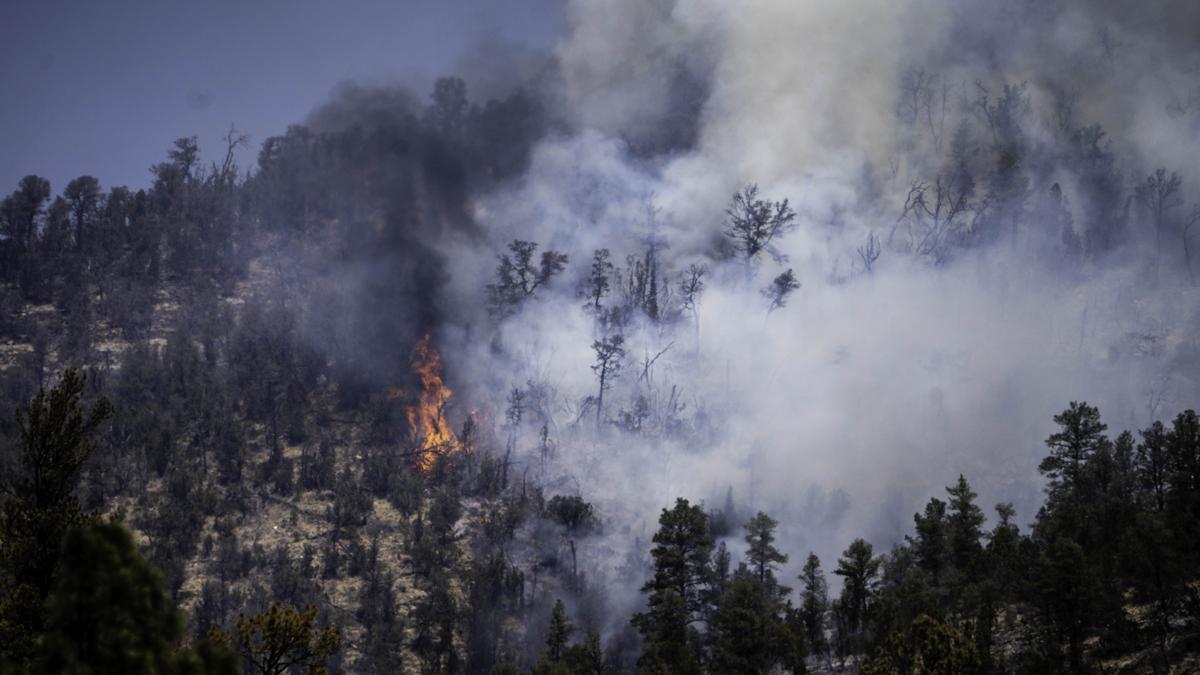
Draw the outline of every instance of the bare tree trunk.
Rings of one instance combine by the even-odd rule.
[[[596,423],[596,428],[598,432],[601,426],[603,403],[603,395],[605,390],[606,368],[602,368],[599,377],[599,390],[597,400]]]

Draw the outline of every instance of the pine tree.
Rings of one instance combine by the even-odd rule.
[[[551,662],[557,662],[562,658],[568,644],[573,628],[567,618],[564,604],[561,599],[557,599],[551,615],[550,625],[547,630],[546,640],[547,650],[547,656]]]
[[[1033,572],[1033,596],[1042,613],[1043,638],[1055,669],[1062,669],[1062,663],[1056,663],[1061,640],[1065,638],[1068,664],[1071,673],[1084,671],[1083,656],[1084,642],[1096,621],[1095,611],[1097,606],[1096,585],[1082,547],[1068,536],[1063,535],[1056,538],[1042,554]]]
[[[645,672],[699,673],[702,661],[699,633],[690,624],[707,616],[709,595],[707,585],[712,576],[710,567],[714,543],[708,528],[708,518],[701,507],[692,505],[680,498],[672,509],[663,509],[659,519],[660,527],[653,538],[654,546],[651,551],[654,564],[654,575],[641,589],[648,594],[646,611],[634,615],[632,622],[643,637],[644,651],[637,664]]]
[[[419,601],[413,611],[413,621],[417,628],[411,647],[421,660],[428,672],[451,674],[459,672],[462,668],[455,642],[459,635],[458,625],[462,611],[450,587],[450,580],[444,571],[436,570],[428,580],[425,596]]]
[[[810,552],[799,578],[802,583],[800,614],[804,626],[807,644],[811,653],[818,656],[827,655],[829,648],[825,633],[825,627],[828,608],[827,582],[821,569],[819,559],[815,554]]]
[[[1168,462],[1167,434],[1161,422],[1155,421],[1150,427],[1141,431],[1142,441],[1137,447],[1135,465],[1141,493],[1154,511],[1161,512],[1166,508],[1166,497],[1169,471]]]
[[[0,643],[0,659],[8,658],[20,663],[30,658],[35,636],[41,632],[44,624],[43,604],[53,585],[60,558],[63,538],[71,529],[89,522],[92,518],[83,511],[75,494],[82,468],[95,448],[92,436],[112,414],[112,405],[102,397],[86,412],[80,403],[85,385],[84,375],[71,369],[64,372],[58,385],[48,392],[40,391],[27,408],[17,412],[17,425],[20,437],[20,469],[4,488],[7,495],[0,518]]]
[[[130,533],[116,523],[95,523],[72,530],[65,539],[54,590],[47,600],[46,634],[41,639],[36,669],[41,672],[142,673],[237,673],[236,662],[232,655],[203,644],[198,650],[183,648],[184,618],[164,590],[161,575],[140,555]]]
[[[892,634],[875,654],[863,664],[861,671],[864,675],[890,675],[904,673],[920,673],[924,675],[967,675],[982,671],[979,657],[972,642],[953,626],[942,623],[926,615],[919,615],[907,630]]]
[[[1170,495],[1168,502],[1168,514],[1173,529],[1179,538],[1180,548],[1191,565],[1200,564],[1200,534],[1193,525],[1200,521],[1200,418],[1195,411],[1189,409],[1175,417],[1168,440],[1168,451],[1171,471],[1169,479]]]
[[[875,596],[875,587],[881,561],[873,555],[873,547],[861,538],[853,541],[838,560],[838,564],[834,571],[836,575],[843,577],[843,587],[839,601],[839,605],[844,615],[846,629],[850,637],[851,646],[854,651],[860,651],[863,644],[867,618]]]
[[[711,626],[712,654],[708,672],[716,674],[756,674],[767,675],[787,657],[788,641],[787,630],[779,614],[779,605],[753,574],[736,574],[729,588],[722,597]]]
[[[946,503],[936,498],[931,498],[927,504],[923,514],[914,514],[915,531],[916,537],[909,540],[919,567],[929,575],[929,583],[936,588],[942,584],[948,549],[946,529]]]
[[[747,532],[744,538],[747,545],[746,557],[763,591],[773,595],[786,595],[788,591],[787,587],[778,587],[773,570],[779,565],[786,564],[788,557],[774,546],[775,532],[778,523],[764,512],[760,511],[744,526]]]
[[[582,293],[585,299],[584,309],[599,318],[603,308],[602,303],[610,291],[611,283],[614,267],[610,259],[610,251],[604,247],[594,251],[591,269],[584,286]]]
[[[982,526],[985,520],[983,512],[975,503],[976,493],[972,491],[966,479],[960,474],[955,486],[945,488],[949,496],[947,521],[951,559],[960,575],[969,573],[970,567],[981,550]]]
[[[626,352],[624,346],[624,336],[618,333],[602,337],[593,342],[592,347],[596,357],[595,363],[591,367],[597,378],[598,384],[598,393],[596,399],[596,425],[598,430],[603,418],[604,394],[613,386],[613,382],[620,374]]]
[[[772,202],[760,199],[757,185],[751,184],[734,194],[726,211],[728,223],[724,233],[732,246],[742,258],[747,280],[751,278],[754,265],[765,252],[780,260],[785,258],[774,247],[775,240],[796,228],[796,214],[786,199],[780,202]]]
[[[981,568],[985,577],[980,589],[975,624],[975,643],[982,662],[986,665],[992,664],[992,648],[994,627],[998,606],[1014,597],[1018,584],[1023,583],[1021,551],[1022,539],[1017,526],[1011,522],[1016,512],[1010,503],[999,503],[995,508],[999,520],[986,537],[988,541],[981,555]]]
[[[272,602],[266,611],[252,615],[239,614],[235,629],[231,632],[215,628],[210,634],[210,639],[217,644],[231,648],[240,654],[249,672],[259,675],[282,675],[299,667],[312,675],[325,675],[326,663],[340,651],[342,638],[339,630],[333,626],[317,626],[317,607],[309,606],[302,610]]]
[[[694,615],[701,608],[703,587],[709,576],[710,559],[715,545],[707,526],[707,516],[699,505],[691,505],[686,499],[677,499],[674,508],[663,510],[659,520],[660,526],[652,540],[655,545],[651,552],[655,567],[655,575],[641,590],[651,593],[664,590],[674,591],[683,601],[689,613]]]
[[[1045,441],[1051,452],[1039,465],[1039,470],[1049,479],[1047,490],[1051,496],[1073,493],[1081,485],[1085,463],[1097,449],[1108,442],[1104,434],[1107,426],[1100,421],[1100,414],[1098,409],[1085,403],[1071,402],[1068,409],[1053,419],[1062,428]]]
[[[613,669],[601,646],[600,637],[596,631],[588,631],[580,644],[572,645],[565,650],[562,662],[571,675],[608,675]]]
[[[801,286],[794,273],[793,269],[789,268],[782,273],[776,276],[769,285],[759,292],[769,301],[768,314],[776,310],[785,307],[791,294]]]
[[[487,285],[488,311],[496,320],[501,320],[515,313],[520,304],[533,295],[537,289],[549,283],[552,278],[564,269],[568,261],[567,255],[551,250],[544,251],[536,263],[533,259],[539,245],[530,241],[514,240],[508,246],[510,253],[499,256],[495,283]]]

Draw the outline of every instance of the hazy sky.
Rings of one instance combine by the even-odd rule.
[[[231,122],[250,135],[253,153],[265,137],[283,132],[289,123],[299,122],[341,82],[420,81],[451,72],[460,54],[484,39],[539,47],[552,46],[562,26],[559,0],[247,0],[174,1],[170,0],[54,1],[5,0],[0,5],[0,194],[13,190],[20,177],[32,172],[49,178],[56,193],[73,177],[91,173],[105,185],[147,186],[150,165],[161,160],[175,137],[198,135],[202,149],[214,154]]]

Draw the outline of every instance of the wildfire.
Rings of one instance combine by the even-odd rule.
[[[421,391],[415,404],[406,407],[405,413],[418,448],[417,465],[423,472],[431,469],[438,456],[456,452],[461,445],[446,419],[444,409],[454,392],[441,380],[442,365],[440,356],[430,345],[430,336],[426,335],[417,345],[413,369],[421,380]],[[388,399],[394,399],[403,395],[403,390],[391,388]]]

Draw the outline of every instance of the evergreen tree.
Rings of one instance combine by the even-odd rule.
[[[424,597],[417,603],[412,615],[416,631],[411,647],[422,661],[427,672],[449,675],[460,672],[461,664],[455,642],[459,635],[458,625],[462,610],[452,592],[448,575],[439,569],[429,579]]]
[[[1188,563],[1194,567],[1200,563],[1200,531],[1188,525],[1200,522],[1200,418],[1195,411],[1188,409],[1175,417],[1168,440],[1170,465],[1168,515],[1181,545],[1180,549]]]
[[[1082,547],[1066,535],[1056,538],[1043,553],[1033,571],[1033,596],[1042,613],[1043,629],[1042,637],[1050,667],[1061,669],[1066,665],[1071,672],[1085,672],[1083,651],[1084,641],[1096,622],[1095,611],[1097,604],[1096,583]],[[1061,661],[1060,642],[1066,640],[1066,664]]]
[[[828,608],[827,582],[821,569],[819,559],[815,554],[810,552],[799,578],[802,582],[800,614],[804,627],[807,644],[810,652],[816,656],[827,655],[829,647],[825,632],[825,628]]]
[[[663,509],[659,521],[660,527],[653,538],[654,546],[651,553],[654,563],[654,575],[641,589],[648,594],[647,611],[633,615],[632,624],[642,633],[644,648],[637,665],[645,672],[699,673],[702,663],[699,632],[691,625],[706,615],[707,583],[711,576],[710,565],[714,542],[708,530],[708,519],[702,508],[680,498],[672,509]]]
[[[574,629],[567,618],[564,604],[561,599],[557,599],[552,612],[550,624],[546,634],[547,658],[552,662],[557,662],[562,658]]]
[[[758,185],[750,184],[733,195],[726,213],[728,220],[724,234],[742,259],[747,280],[751,278],[754,266],[765,252],[780,260],[784,259],[774,246],[777,239],[796,228],[796,214],[786,198],[780,202],[772,202],[759,198]]]
[[[966,479],[960,474],[955,485],[946,489],[949,495],[948,508],[949,512],[947,520],[950,552],[952,562],[961,575],[970,573],[970,568],[981,549],[982,528],[985,518],[982,510],[975,503],[976,493],[972,491]]]
[[[582,293],[585,299],[584,309],[599,318],[603,308],[601,304],[609,293],[611,284],[610,280],[614,272],[614,267],[610,259],[610,251],[605,248],[595,250],[589,275],[586,280]]]
[[[699,505],[691,505],[686,499],[679,498],[672,509],[663,509],[659,521],[660,527],[652,539],[655,545],[651,551],[655,570],[653,578],[641,589],[653,597],[656,592],[673,591],[683,601],[689,615],[698,616],[702,608],[704,587],[709,577],[709,568],[714,542],[707,526],[707,516]]]
[[[744,538],[747,545],[746,557],[762,589],[773,596],[777,595],[782,596],[790,591],[785,587],[779,587],[773,571],[778,565],[786,564],[788,556],[779,551],[774,545],[775,536],[774,531],[779,523],[760,510],[744,527],[747,533]]]
[[[1137,446],[1135,464],[1140,493],[1154,511],[1161,512],[1166,508],[1166,497],[1169,471],[1168,462],[1167,434],[1161,422],[1155,421],[1151,426],[1141,432],[1142,442]]]
[[[721,541],[714,550],[710,571],[710,578],[706,595],[706,601],[709,610],[715,610],[721,597],[728,588],[732,580],[732,557],[724,541]]]
[[[550,282],[553,277],[564,269],[568,260],[567,255],[551,250],[544,251],[538,262],[533,261],[538,245],[534,242],[514,240],[508,246],[510,253],[499,256],[495,283],[487,285],[488,310],[498,321],[516,312],[519,305],[534,294],[536,290]]]
[[[265,612],[249,616],[240,614],[233,632],[215,629],[209,634],[213,642],[230,648],[240,653],[247,672],[259,675],[282,675],[294,669],[303,669],[311,675],[325,675],[327,662],[339,652],[342,638],[339,630],[333,626],[317,626],[317,607],[310,606],[302,610],[272,602]]]
[[[792,269],[790,267],[782,273],[775,277],[767,287],[761,290],[761,294],[769,300],[768,315],[776,310],[785,307],[791,294],[801,286]]]
[[[936,498],[931,498],[927,504],[923,514],[914,514],[916,539],[909,538],[917,563],[929,576],[930,584],[935,587],[940,586],[943,580],[948,550],[946,512],[946,503]]]
[[[780,665],[788,655],[789,637],[787,628],[779,614],[779,605],[753,574],[736,574],[729,588],[722,597],[711,626],[712,651],[708,672],[716,674],[749,674],[766,675]]]
[[[61,553],[62,541],[67,532],[91,519],[82,509],[75,494],[84,465],[96,447],[91,437],[112,414],[112,405],[102,397],[88,411],[80,404],[85,384],[84,376],[76,370],[66,370],[52,391],[40,391],[26,408],[17,412],[17,425],[20,441],[20,469],[5,487],[6,497],[0,517],[0,649],[0,657],[22,662],[30,657],[35,636],[42,631],[44,623],[43,603],[52,588]]]
[[[926,615],[921,615],[914,620],[908,630],[892,634],[884,644],[871,658],[864,662],[860,672],[866,675],[900,675],[914,673],[925,675],[968,675],[982,671],[980,661],[971,641],[953,626],[942,623]]]
[[[1108,443],[1104,433],[1108,427],[1100,421],[1100,414],[1098,409],[1085,403],[1071,402],[1068,409],[1053,419],[1061,428],[1045,441],[1051,452],[1039,465],[1039,470],[1048,480],[1047,491],[1052,500],[1062,498],[1075,502],[1081,497],[1084,480],[1084,468],[1088,460],[1100,447]]]
[[[1085,404],[1072,402],[1068,409],[1054,419],[1061,429],[1046,440],[1050,453],[1038,468],[1048,479],[1046,503],[1040,511],[1035,524],[1034,537],[1039,550],[1033,558],[1025,591],[1033,605],[1039,609],[1043,649],[1047,664],[1077,672],[1085,668],[1083,646],[1086,638],[1096,630],[1111,634],[1122,622],[1122,585],[1116,576],[1113,549],[1108,542],[1120,540],[1121,533],[1108,530],[1119,524],[1104,522],[1107,508],[1105,489],[1115,488],[1112,445],[1104,434],[1106,428],[1097,409]]]
[[[993,665],[992,648],[994,628],[998,608],[1016,596],[1016,589],[1024,582],[1022,552],[1022,540],[1018,527],[1011,522],[1015,512],[1011,504],[1002,503],[995,506],[999,521],[987,535],[987,544],[982,553],[980,566],[983,579],[980,590],[975,621],[975,643],[982,663],[986,666]]]
[[[130,534],[116,523],[95,523],[71,530],[64,541],[54,589],[47,601],[46,634],[41,638],[35,670],[50,673],[238,673],[233,655],[202,645],[198,651],[182,647],[183,617],[162,588],[161,576],[138,552]]]
[[[870,609],[875,597],[875,589],[881,561],[873,555],[873,547],[861,538],[853,541],[838,560],[838,564],[834,571],[836,575],[843,577],[843,586],[839,601],[839,607],[844,616],[844,627],[847,632],[852,649],[856,652],[860,651],[865,643],[864,633]]]
[[[599,634],[594,631],[587,631],[583,642],[569,647],[565,650],[562,662],[571,675],[609,675],[613,670],[612,665],[602,649]]]

